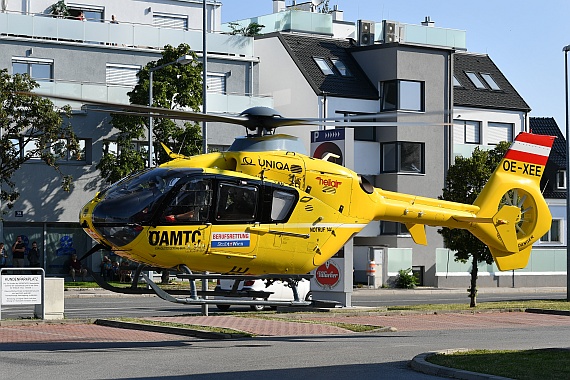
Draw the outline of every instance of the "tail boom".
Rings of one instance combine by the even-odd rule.
[[[377,200],[373,219],[399,222],[405,224],[416,243],[427,244],[425,225],[467,229],[490,248],[499,270],[521,269],[527,265],[531,246],[550,229],[552,217],[540,190],[540,181],[555,137],[522,132],[518,135],[476,200],[472,205],[421,197],[376,189]]]

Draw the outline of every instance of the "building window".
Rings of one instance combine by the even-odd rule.
[[[404,224],[397,222],[381,221],[381,235],[403,235],[410,236],[409,232],[407,228]]]
[[[454,74],[453,79],[453,86],[456,87],[463,87],[459,81]]]
[[[337,59],[331,59],[331,61],[336,69],[337,69],[341,76],[352,76],[351,72],[348,69],[345,64],[341,60]]]
[[[28,74],[32,78],[37,81],[49,81],[53,80],[53,60],[47,59],[30,59],[22,57],[12,58],[12,68],[13,74]]]
[[[454,136],[454,143],[459,144],[481,144],[481,122],[477,121],[463,120],[454,120],[454,126],[453,130]]]
[[[68,3],[69,17],[71,18],[80,19],[82,12],[85,21],[98,22],[102,22],[104,21],[103,17],[104,7],[92,5],[72,4]]]
[[[424,162],[424,143],[404,142],[394,142],[390,143],[385,143],[381,144],[382,160],[382,173],[392,173],[396,172],[403,173],[425,173]]]
[[[465,72],[465,73],[470,80],[477,89],[486,89],[486,87],[476,73],[472,72]]]
[[[557,189],[562,190],[567,188],[566,177],[566,170],[558,170],[556,176],[556,183]]]
[[[381,88],[382,88],[381,111],[407,110],[410,111],[424,111],[424,83],[416,81],[395,80],[391,81],[383,82]]]
[[[207,92],[211,93],[226,94],[226,75],[222,73],[207,73]]]
[[[106,66],[106,84],[112,84],[128,86],[135,86],[138,82],[137,75],[141,68],[141,66],[135,65],[111,64],[108,63]]]
[[[335,74],[328,62],[323,58],[316,57],[312,57],[324,75],[335,75]]]
[[[153,13],[153,25],[155,26],[169,28],[188,29],[188,17],[184,15],[171,14],[159,13]]]
[[[489,122],[487,130],[487,145],[497,145],[500,141],[513,142],[513,133],[514,125],[510,123]]]
[[[561,220],[557,219],[553,219],[552,222],[550,230],[542,237],[541,237],[540,241],[543,242],[560,243],[561,241],[560,226],[561,228]]]
[[[69,141],[65,139],[61,139],[56,142],[50,147],[50,151],[56,158],[57,162],[91,162],[91,139],[78,139],[79,151],[75,152],[69,149]]]
[[[480,74],[483,79],[492,90],[497,91],[501,90],[500,86],[498,85],[490,74],[482,73],[480,73]]]

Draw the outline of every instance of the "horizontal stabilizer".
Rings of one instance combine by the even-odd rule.
[[[499,270],[502,271],[512,270],[525,268],[527,265],[529,260],[532,247],[529,247],[516,253],[504,251],[489,247],[492,255]]]
[[[425,229],[425,225],[421,224],[405,223],[407,224],[405,224],[412,237],[413,241],[417,244],[423,245],[427,245],[427,238]]]

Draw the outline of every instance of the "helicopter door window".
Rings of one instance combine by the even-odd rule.
[[[212,198],[212,190],[210,181],[198,180],[191,181],[183,185],[164,212],[162,219],[168,223],[198,223],[207,221]]]
[[[289,214],[295,202],[295,195],[281,191],[276,191],[273,192],[271,215],[272,221],[284,221]]]
[[[216,219],[219,221],[234,221],[239,222],[250,221],[254,221],[256,217],[258,198],[258,189],[253,186],[240,186],[224,183],[219,183],[218,200],[216,215]]]

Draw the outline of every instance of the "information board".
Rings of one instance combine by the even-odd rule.
[[[42,303],[42,275],[5,275],[7,274],[1,276],[2,305],[15,305],[38,304]]]

